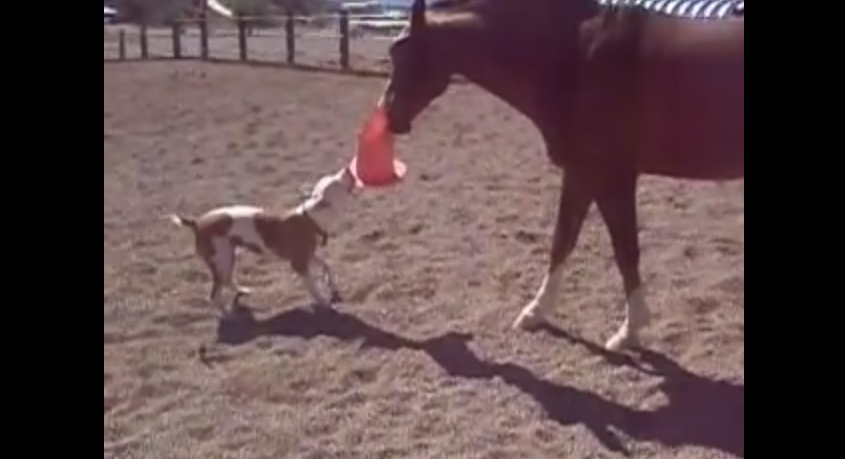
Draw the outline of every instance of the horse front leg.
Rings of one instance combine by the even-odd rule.
[[[544,280],[535,297],[524,309],[514,324],[515,329],[534,330],[546,323],[546,318],[550,311],[554,309],[559,296],[559,292],[563,277],[564,265],[574,250],[590,208],[594,202],[593,196],[588,178],[578,171],[567,171],[564,176],[554,237],[553,245],[550,255],[550,264]]]
[[[639,346],[641,332],[650,322],[650,312],[645,296],[644,284],[640,270],[641,256],[637,207],[637,195],[638,175],[632,172],[616,173],[601,182],[596,198],[598,206],[610,234],[617,266],[623,279],[627,303],[625,322],[617,333],[607,344],[607,350],[618,351]]]

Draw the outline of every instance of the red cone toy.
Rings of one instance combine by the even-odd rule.
[[[357,179],[359,187],[366,188],[385,187],[395,185],[403,179],[407,172],[407,166],[396,158],[395,149],[395,139],[388,129],[388,119],[385,111],[380,105],[363,125],[358,135],[357,152],[349,168]]]

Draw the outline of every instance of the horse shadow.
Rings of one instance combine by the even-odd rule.
[[[596,394],[565,386],[540,378],[529,370],[516,364],[488,362],[478,357],[469,345],[474,340],[474,335],[453,332],[426,340],[413,340],[376,327],[350,314],[330,309],[298,309],[285,312],[266,320],[257,320],[248,307],[239,306],[233,316],[221,322],[218,328],[218,342],[225,345],[240,346],[262,337],[293,337],[309,340],[320,337],[329,337],[343,341],[361,341],[362,348],[376,348],[388,351],[411,350],[425,353],[449,375],[457,378],[487,380],[499,378],[529,396],[541,406],[548,417],[562,426],[580,425],[589,429],[606,449],[619,454],[631,455],[624,438],[640,442],[653,442],[669,447],[701,447],[741,458],[745,458],[745,387],[715,380],[689,372],[671,358],[652,352],[643,352],[638,359],[611,354],[596,344],[570,335],[558,329],[546,328],[546,332],[571,344],[584,347],[615,365],[629,365],[664,380],[660,387],[670,402],[655,411],[642,411],[610,401]]]
[[[645,373],[664,379],[658,387],[668,400],[668,404],[654,411],[627,410],[614,427],[636,441],[653,442],[672,448],[696,446],[718,451],[739,458],[745,458],[745,385],[711,378],[690,372],[677,362],[669,357],[653,351],[643,350],[638,353],[637,358],[611,353],[601,346],[578,337],[573,336],[555,327],[547,326],[543,331],[570,344],[582,347],[616,365],[630,365]]]

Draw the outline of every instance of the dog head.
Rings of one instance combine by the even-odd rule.
[[[303,212],[307,213],[321,225],[325,227],[332,223],[338,214],[347,204],[349,200],[355,196],[356,179],[348,167],[335,174],[322,177],[304,197],[304,201],[300,207]]]

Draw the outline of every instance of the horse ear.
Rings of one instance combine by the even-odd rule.
[[[415,0],[412,7],[411,16],[411,30],[421,30],[426,27],[427,22],[426,15],[427,7],[426,0]]]

